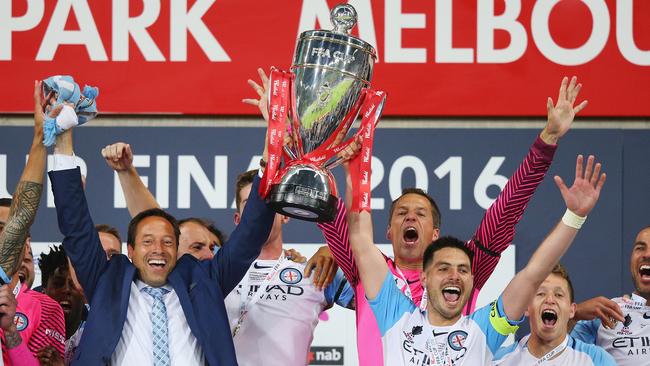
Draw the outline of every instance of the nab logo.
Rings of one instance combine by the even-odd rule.
[[[344,365],[344,351],[343,347],[311,347],[309,352],[308,359],[308,365]]]

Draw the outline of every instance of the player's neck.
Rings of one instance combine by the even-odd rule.
[[[633,293],[639,296],[642,297],[646,300],[646,306],[650,306],[650,293],[643,294],[637,291],[636,291]]]
[[[528,342],[527,347],[529,351],[533,356],[537,358],[541,358],[554,349],[564,341],[567,335],[561,336],[550,341],[546,341],[538,337],[536,334],[532,333],[529,338]]]
[[[395,259],[395,264],[399,269],[404,270],[415,270],[422,271],[422,260],[415,261],[405,260],[401,258],[396,256]]]
[[[274,240],[270,242],[265,243],[265,244],[262,248],[258,259],[265,260],[271,260],[278,259],[282,253],[283,247],[283,242],[280,236],[279,240]]]

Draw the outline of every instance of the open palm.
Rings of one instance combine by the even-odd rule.
[[[590,155],[585,168],[583,170],[583,155],[578,155],[576,162],[575,180],[572,186],[568,188],[559,176],[555,176],[555,181],[565,202],[567,208],[577,215],[582,216],[587,216],[594,207],[599,198],[600,193],[606,179],[606,174],[601,172],[601,164],[597,163],[594,168],[594,156]]]
[[[574,107],[575,103],[583,84],[577,83],[577,79],[574,75],[569,83],[567,76],[563,78],[559,92],[557,103],[553,106],[553,101],[549,96],[547,103],[548,122],[546,128],[549,133],[562,137],[569,129],[574,119],[575,115],[581,111],[587,105],[587,101],[583,101],[578,105]]]

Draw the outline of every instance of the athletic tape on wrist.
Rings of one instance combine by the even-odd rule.
[[[566,225],[575,229],[579,230],[587,219],[587,216],[581,217],[571,211],[568,208],[562,218],[562,222]]]

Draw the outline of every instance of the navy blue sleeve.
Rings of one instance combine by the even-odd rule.
[[[258,190],[260,178],[256,176],[253,182],[250,193],[239,224],[212,260],[210,273],[220,286],[224,296],[231,292],[241,280],[254,260],[258,257],[262,247],[268,238],[276,214],[267,205],[259,195]]]
[[[60,231],[64,236],[63,244],[66,254],[70,259],[82,288],[87,299],[92,299],[96,285],[108,262],[104,251],[90,215],[83,187],[79,168],[67,170],[49,172]]]
[[[340,306],[351,309],[354,309],[354,289],[350,285],[341,269],[339,268],[336,273],[334,278],[331,284],[325,288],[324,295],[328,305],[338,304]]]

